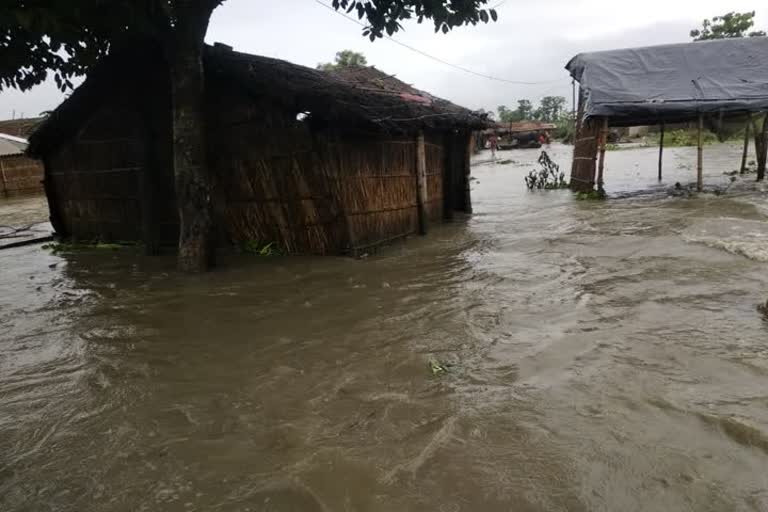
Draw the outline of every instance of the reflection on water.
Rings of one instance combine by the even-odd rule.
[[[723,196],[669,198],[670,183],[694,181],[695,149],[669,149],[665,183],[655,184],[655,149],[609,152],[605,180],[612,199],[601,203],[575,201],[567,191],[526,193],[522,179],[538,152],[506,152],[515,163],[475,167],[474,215],[361,261],[340,258],[226,259],[222,268],[205,276],[178,276],[171,259],[117,253],[52,256],[36,246],[0,251],[0,510],[241,510],[441,510],[763,510],[768,508],[768,330],[754,306],[767,298],[765,189],[744,180]],[[707,184],[727,184],[721,173],[740,161],[737,146],[707,148]],[[445,375],[431,375],[430,359],[452,365]],[[554,146],[550,152],[567,168],[568,148]]]

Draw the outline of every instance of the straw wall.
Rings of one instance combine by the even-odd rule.
[[[48,172],[46,178],[52,217],[57,217],[62,226],[56,226],[57,230],[84,240],[96,239],[107,240],[141,240],[140,221],[140,177],[144,168],[144,145],[140,134],[141,124],[136,114],[125,110],[104,110],[93,117],[75,141],[62,147],[50,160]]]
[[[311,114],[300,120],[290,106],[237,94],[225,85],[212,83],[207,106],[208,163],[213,177],[213,204],[217,244],[274,243],[286,252],[325,254],[358,253],[370,250],[372,246],[418,232],[417,186],[417,135],[394,135],[342,123],[332,126],[313,121]],[[47,160],[46,186],[55,226],[59,233],[81,239],[134,240],[175,244],[178,227],[170,151],[170,129],[163,110],[131,108],[129,100],[114,100],[120,107],[104,107],[95,113],[78,135]],[[465,136],[435,132],[426,134],[425,149],[427,184],[426,213],[431,224],[442,221],[445,212],[463,208],[467,143]],[[453,192],[453,203],[446,201],[445,189]]]
[[[0,157],[0,197],[17,195],[38,194],[43,192],[42,182],[43,178],[43,168],[42,163],[36,160],[28,158],[22,155],[9,155],[11,156]]]
[[[296,120],[296,114],[285,108],[277,108],[273,103],[238,100],[229,95],[217,95],[211,110],[214,120],[209,138],[215,150],[210,156],[220,191],[217,210],[229,242],[240,243],[251,240],[263,243],[275,242],[288,252],[311,253],[357,253],[384,242],[415,233],[418,226],[416,189],[416,137],[369,133],[346,129],[313,126],[311,118]],[[441,221],[443,214],[443,175],[445,167],[441,134],[429,137],[426,146],[428,202],[427,211],[431,221]]]

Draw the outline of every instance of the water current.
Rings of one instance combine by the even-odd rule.
[[[657,183],[655,148],[608,152],[606,175],[607,201],[577,201],[569,191],[527,192],[522,181],[538,154],[534,149],[498,153],[508,163],[478,163],[473,170],[474,215],[391,246],[367,258],[225,256],[217,271],[197,277],[176,274],[172,255],[151,259],[129,251],[101,251],[56,255],[36,245],[0,251],[0,510],[7,511],[734,511],[768,510],[768,327],[755,308],[768,298],[768,191],[750,178],[734,182],[724,195],[671,196],[672,184],[695,182],[695,148],[667,149],[664,182]],[[739,159],[739,146],[718,145],[705,149],[706,186],[724,188]],[[548,152],[567,169],[570,149],[554,145]],[[20,210],[0,204],[0,215]]]

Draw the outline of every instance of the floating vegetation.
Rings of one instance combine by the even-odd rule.
[[[442,363],[438,361],[434,360],[429,360],[429,366],[430,370],[433,376],[436,376],[444,374],[448,372],[451,365],[446,363]]]
[[[40,248],[48,250],[55,254],[61,253],[97,250],[110,251],[116,251],[128,247],[134,247],[140,244],[133,242],[116,242],[110,243],[98,241],[92,241],[88,242],[80,241],[60,241],[43,244]]]
[[[589,191],[583,191],[575,193],[575,199],[583,201],[592,200],[603,200],[607,197],[604,190],[591,190]]]
[[[543,189],[547,190],[568,188],[569,184],[565,180],[565,173],[561,172],[559,167],[549,156],[545,151],[542,152],[537,162],[542,166],[540,170],[532,170],[525,178],[526,187],[530,190],[539,189]]]
[[[270,242],[265,244],[256,240],[248,240],[241,243],[240,247],[242,254],[247,254],[261,256],[275,256],[283,254],[276,242]]]

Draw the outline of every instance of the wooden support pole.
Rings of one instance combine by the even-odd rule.
[[[464,154],[464,162],[463,169],[464,173],[463,180],[465,188],[464,209],[465,213],[471,214],[473,211],[471,196],[471,132],[468,132],[467,139],[464,144],[465,149]]]
[[[703,114],[699,114],[698,123],[697,152],[697,190],[702,192],[703,188],[703,140],[704,118]]]
[[[658,169],[658,181],[662,181],[663,159],[664,140],[665,132],[665,124],[663,121],[660,126],[660,141],[659,146]]]
[[[608,132],[608,118],[606,117],[602,119],[601,128],[599,138],[599,143],[597,181],[598,190],[603,192],[604,186],[604,166],[606,147]]]
[[[741,164],[740,169],[740,174],[744,174],[746,172],[748,151],[750,136],[750,127],[751,123],[749,118],[745,125],[745,132],[743,148]]]
[[[417,191],[417,204],[418,216],[419,234],[424,235],[427,233],[427,214],[426,207],[428,199],[427,196],[426,157],[424,134],[423,131],[419,131],[417,138],[417,171],[416,175]]]
[[[758,149],[757,160],[757,181],[762,181],[765,176],[766,166],[768,158],[768,113],[766,113],[763,120],[763,126],[758,137],[757,127],[755,125],[755,137],[757,142],[758,138],[762,143],[758,146],[756,143],[756,148]]]
[[[8,195],[8,187],[2,158],[0,158],[0,181],[2,184],[2,193],[3,197],[7,197]]]

